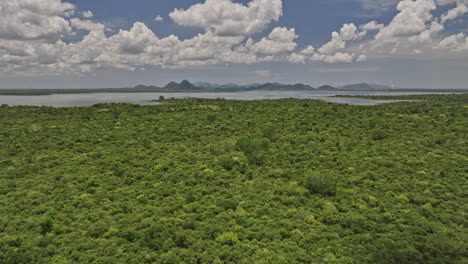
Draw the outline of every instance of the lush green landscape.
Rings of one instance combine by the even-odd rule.
[[[339,105],[310,100],[238,101],[197,99],[183,100],[165,100],[161,106],[143,106],[124,104],[105,104],[79,108],[23,107],[0,107],[0,263],[343,263],[467,263],[467,175],[468,95],[464,95],[393,97],[419,101],[368,106]]]

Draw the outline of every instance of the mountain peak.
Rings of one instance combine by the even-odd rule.
[[[328,85],[323,85],[321,86],[317,89],[324,90],[336,90],[336,88],[332,86]]]
[[[194,85],[188,81],[187,80],[183,80],[179,85],[178,89],[183,90],[196,90],[200,89],[200,88]]]
[[[164,88],[164,89],[169,90],[199,90],[200,88],[194,85],[187,80],[183,80],[180,84],[175,82],[171,82],[167,84]]]

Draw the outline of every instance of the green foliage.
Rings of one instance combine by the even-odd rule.
[[[217,117],[216,115],[212,114],[207,116],[207,120],[210,122],[212,122],[216,121]]]
[[[234,167],[238,162],[236,159],[230,156],[224,156],[219,159],[220,166],[221,165],[224,169],[228,170],[232,170]]]
[[[268,124],[263,130],[263,136],[273,142],[279,139],[279,136],[276,128],[274,124]]]
[[[257,165],[262,165],[265,160],[265,151],[268,147],[270,143],[268,139],[264,138],[252,138],[243,136],[239,138],[236,143],[236,147],[244,153],[247,157],[250,164]]]
[[[233,245],[235,243],[239,241],[237,236],[235,233],[231,232],[225,232],[227,233],[223,233],[216,238],[216,242],[217,241],[221,243],[229,245]]]
[[[319,194],[324,195],[333,196],[336,194],[337,182],[336,178],[332,175],[328,174],[327,175],[320,173],[317,173],[306,176],[305,181],[305,185],[308,190],[309,190],[311,194]]]
[[[50,216],[47,216],[43,218],[40,224],[41,230],[41,234],[44,235],[52,231],[54,221],[53,220]]]
[[[237,141],[236,146],[247,155],[249,155],[253,153],[259,149],[261,144],[261,142],[257,139],[252,139],[248,137],[240,137]]]
[[[136,106],[128,104],[102,104],[91,107],[69,108],[34,107],[0,107],[0,263],[295,263],[466,263],[466,214],[468,201],[466,196],[468,104],[468,95],[404,97],[418,101],[371,106],[334,105],[312,100],[292,100],[244,101],[191,99],[183,100],[166,99],[160,106]]]
[[[372,135],[372,139],[375,141],[384,140],[386,138],[386,134],[384,130],[380,129],[379,130],[375,130]]]

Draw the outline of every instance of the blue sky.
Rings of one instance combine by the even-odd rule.
[[[378,19],[382,22],[388,22],[395,15],[395,10],[387,10],[387,12],[383,12],[375,10],[365,10],[359,1],[341,0],[296,0],[292,1],[283,1],[283,15],[278,22],[273,22],[269,27],[270,29],[279,26],[294,27],[302,37],[297,41],[304,45],[314,42],[319,43],[323,43],[329,40],[331,32],[338,29],[345,23],[353,22],[358,23],[365,23],[372,19]],[[74,0],[69,2],[78,6],[81,11],[92,10],[97,20],[106,23],[110,23],[117,29],[124,28],[128,29],[137,21],[143,22],[159,36],[166,36],[174,33],[182,38],[189,38],[203,30],[195,28],[178,26],[171,21],[167,15],[176,8],[186,8],[197,3],[203,3],[203,0],[186,0],[164,1],[138,0],[129,1],[127,0]],[[153,20],[158,14],[166,20],[162,22],[157,22]],[[238,0],[237,3],[247,4],[251,0]]]
[[[0,88],[67,88],[120,87],[148,84],[162,85],[173,80],[207,81],[221,83],[249,83],[264,82],[305,83],[315,86],[326,84],[337,85],[359,82],[372,82],[408,88],[468,88],[468,1],[464,0],[253,0],[185,0],[163,1],[141,0],[67,0],[18,0],[16,6],[7,0],[0,0],[0,5],[6,14],[0,17],[0,66],[2,70]]]

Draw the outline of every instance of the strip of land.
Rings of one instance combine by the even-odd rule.
[[[205,84],[201,83],[197,85],[193,84],[188,81],[182,81],[181,83],[171,82],[163,87],[139,85],[132,88],[108,88],[86,89],[81,88],[73,89],[0,89],[0,95],[31,96],[59,94],[75,94],[98,93],[214,93],[237,92],[260,91],[332,91],[339,92],[343,91],[396,92],[435,92],[439,93],[443,92],[447,93],[468,92],[468,89],[414,89],[392,88],[387,86],[367,84],[366,83],[350,85],[339,87],[334,87],[326,85],[315,88],[305,84],[288,84],[268,83],[262,84],[240,85],[233,84],[225,85],[219,85]]]

